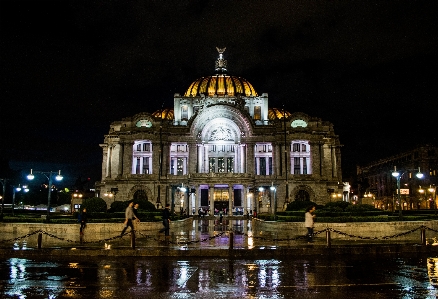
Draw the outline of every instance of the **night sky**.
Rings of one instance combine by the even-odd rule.
[[[355,166],[411,149],[420,144],[437,144],[438,92],[438,50],[437,1],[181,1],[1,1],[0,5],[0,59],[1,63],[0,150],[2,161],[9,161],[12,168],[19,169],[36,168],[44,171],[62,169],[64,175],[73,179],[79,176],[99,180],[102,152],[99,146],[108,130],[110,123],[141,112],[154,112],[163,106],[173,108],[173,93],[184,93],[191,83],[199,77],[214,74],[214,62],[218,55],[215,47],[227,47],[223,57],[228,61],[228,74],[247,78],[259,94],[268,93],[271,107],[284,107],[291,112],[303,112],[333,123],[342,144],[342,162],[345,181],[355,172]]]

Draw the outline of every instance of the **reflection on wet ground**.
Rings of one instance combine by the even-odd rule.
[[[437,272],[438,258],[418,257],[413,258],[399,257],[380,259],[361,257],[339,257],[320,256],[316,257],[292,257],[271,260],[195,259],[180,260],[165,258],[76,258],[70,257],[60,260],[7,258],[0,261],[0,276],[1,298],[204,298],[356,298],[437,298]]]
[[[250,220],[229,220],[225,218],[221,223],[218,219],[207,219],[195,220],[185,227],[171,230],[170,248],[177,249],[182,249],[180,245],[184,245],[185,249],[228,249],[230,245],[230,232],[233,232],[233,243],[234,249],[241,249],[289,247],[303,246],[307,244],[305,236],[306,231],[304,227],[301,234],[284,229],[283,230],[263,231]],[[42,248],[63,248],[82,247],[102,249],[130,248],[130,233],[121,238],[119,232],[94,232],[90,234],[85,231],[81,244],[79,234],[55,233],[46,233],[42,235]],[[393,244],[399,242],[405,244],[419,244],[420,240],[417,233],[412,239],[412,234],[401,234],[396,238],[383,239],[357,238],[350,238],[345,236],[341,238],[331,239],[331,245],[384,244]],[[23,236],[16,233],[3,233],[0,243],[0,248],[12,248],[16,250],[23,250],[37,248],[38,231]],[[159,241],[164,241],[164,234],[158,234],[158,230],[146,230],[136,231],[136,248],[147,248],[160,246]],[[316,232],[313,245],[326,245],[327,241],[325,231]]]

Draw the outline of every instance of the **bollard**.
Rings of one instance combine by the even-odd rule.
[[[327,229],[326,232],[326,244],[327,248],[330,248],[331,246],[331,239],[330,230]]]
[[[421,245],[424,245],[422,246],[426,245],[426,234],[425,229],[423,226],[421,229]]]
[[[234,242],[234,233],[232,232],[230,232],[229,237],[229,250],[233,250]]]
[[[42,233],[40,233],[42,232],[38,233],[37,244],[37,248],[40,249],[41,249],[42,243]]]
[[[131,248],[134,249],[135,249],[135,233],[132,229],[131,234]]]

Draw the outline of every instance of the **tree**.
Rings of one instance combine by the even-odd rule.
[[[81,210],[84,208],[86,208],[88,213],[99,212],[106,212],[107,210],[107,205],[105,201],[101,198],[95,197],[92,198],[84,199],[82,204],[81,206]]]

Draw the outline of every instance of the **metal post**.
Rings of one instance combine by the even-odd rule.
[[[3,221],[4,202],[5,200],[6,185],[7,179],[0,179],[0,182],[2,182],[3,189],[3,193],[2,197],[3,196],[1,200],[2,201],[1,204],[1,211],[0,220]]]
[[[331,234],[330,230],[327,229],[326,232],[326,246],[327,248],[331,248]]]
[[[51,194],[52,178],[52,176],[53,172],[50,172],[49,175],[48,180],[49,178],[48,185],[48,201],[47,212],[47,216],[46,221],[49,222],[50,222],[50,210]]]
[[[274,221],[278,220],[276,219],[277,209],[277,203],[276,188],[278,187],[275,187],[274,192]]]
[[[37,248],[40,249],[41,249],[42,245],[42,233],[40,233],[42,232],[38,233],[37,244]]]
[[[13,186],[13,190],[12,205],[12,216],[15,216],[14,211],[15,200],[16,188],[17,187]]]
[[[399,219],[402,220],[402,213],[401,198],[400,191],[401,193],[400,188],[400,182],[401,176],[404,174],[400,174],[397,178],[397,185],[398,195],[397,193],[398,197],[398,201],[399,215]]]
[[[426,245],[426,234],[425,229],[423,226],[421,229],[421,245],[424,245],[422,246]]]
[[[134,249],[135,249],[135,233],[132,229],[131,231],[131,248]]]
[[[231,231],[229,234],[229,250],[233,250],[234,244],[234,233]]]

